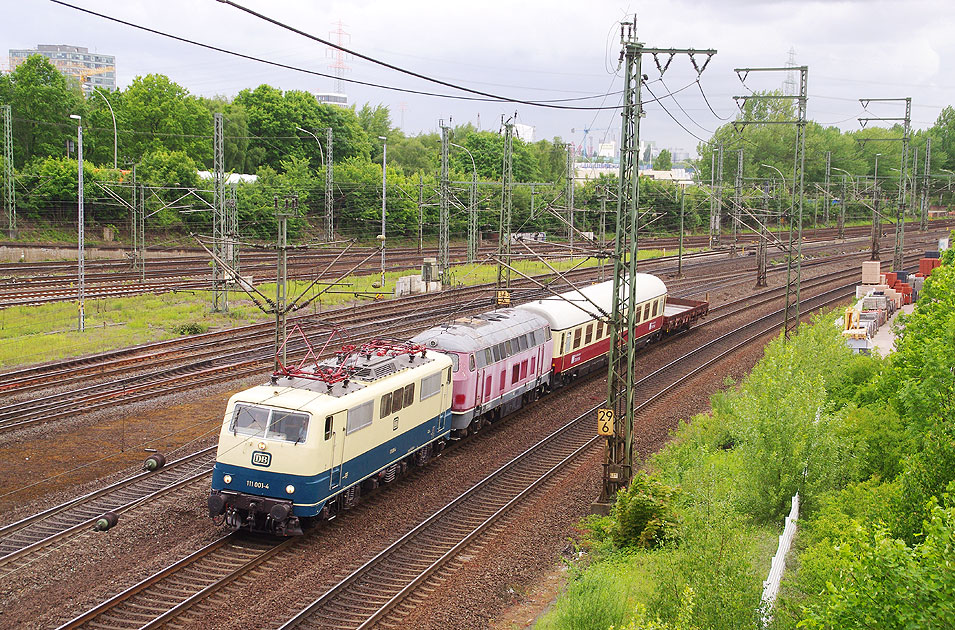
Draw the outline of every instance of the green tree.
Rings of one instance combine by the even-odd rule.
[[[663,149],[653,161],[652,165],[652,169],[655,170],[668,171],[672,169],[672,156],[669,150]]]
[[[242,105],[233,103],[224,97],[217,96],[212,98],[200,98],[201,104],[212,114],[219,113],[223,114],[223,134],[224,170],[234,172],[244,172],[249,142],[248,114]],[[212,164],[206,164],[210,169]]]
[[[291,156],[307,157],[314,170],[321,167],[325,140],[325,130],[331,126],[333,133],[333,145],[334,161],[338,162],[354,157],[368,158],[372,149],[372,145],[354,113],[350,110],[331,105],[320,105],[312,94],[301,91],[282,91],[269,85],[263,84],[251,90],[241,90],[232,103],[243,107],[247,114],[250,139],[244,171],[253,173],[260,165],[268,165],[274,169],[280,169],[282,161]],[[315,134],[324,145],[320,153],[313,137],[297,130],[298,126]]]
[[[20,167],[37,156],[65,156],[67,141],[76,137],[75,123],[68,118],[73,114],[84,115],[82,96],[78,87],[69,83],[47,58],[41,55],[33,55],[15,69],[4,82],[5,102],[11,104],[14,121],[13,137],[15,148],[14,154],[15,166]]]
[[[211,164],[213,123],[211,112],[184,88],[163,75],[151,74],[146,76],[136,77],[123,94],[117,117],[123,140],[121,146],[126,160],[138,162],[146,153],[153,151],[182,151],[198,164]]]
[[[851,522],[844,532],[844,541],[833,547],[835,569],[826,585],[826,590],[818,599],[810,601],[800,627],[812,629],[845,628],[878,628],[888,630],[902,630],[912,628],[955,628],[955,573],[950,563],[955,548],[955,509],[936,506],[930,512],[920,544],[909,546],[878,526],[868,529],[857,522]]]

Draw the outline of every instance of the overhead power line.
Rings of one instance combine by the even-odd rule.
[[[555,103],[563,103],[604,98],[605,94],[582,97],[536,101],[517,99],[489,94],[485,96],[470,96],[446,94],[392,86],[343,77],[341,80],[354,84],[411,94],[458,100],[494,102],[507,102],[554,109],[575,110],[595,110],[618,109],[617,107],[604,107],[559,105]],[[338,80],[336,76],[239,52],[175,35],[101,13],[60,0],[50,0],[57,4],[136,29],[192,45],[248,60],[315,76]],[[421,74],[421,78],[475,94],[480,95],[484,93],[434,79],[430,79]],[[315,37],[317,41],[323,41]]]

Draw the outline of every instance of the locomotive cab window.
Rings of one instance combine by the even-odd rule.
[[[329,440],[332,434],[333,420],[333,416],[326,416],[325,422],[324,437],[325,440]]]
[[[255,436],[263,436],[268,423],[268,419],[270,413],[269,409],[242,404],[236,404],[233,417],[231,431],[236,434]]]
[[[385,394],[381,397],[379,417],[384,418],[390,415],[392,411],[392,395],[390,392]]]
[[[295,443],[304,442],[306,438],[309,414],[292,412],[287,410],[260,407],[242,403],[237,403],[235,407],[230,429],[234,434],[265,438]]]
[[[457,373],[459,370],[459,355],[455,353],[449,353],[448,357],[449,356],[452,360],[453,372]]]
[[[475,355],[470,353],[469,358],[469,370],[473,372],[474,371],[476,370],[476,362]]]
[[[273,409],[271,414],[271,418],[268,429],[266,433],[266,438],[275,439],[296,443],[304,442],[306,437],[308,421],[308,416],[304,414],[288,412],[283,410]]]

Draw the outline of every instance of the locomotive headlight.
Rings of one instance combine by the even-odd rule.
[[[295,489],[294,485],[288,484],[285,489],[288,494],[293,494],[295,490]]]
[[[225,474],[223,477],[223,482],[226,484],[231,484],[232,480],[232,476],[229,474]]]
[[[257,446],[258,450],[262,451],[266,451],[267,446],[266,442],[262,441],[260,441]]]

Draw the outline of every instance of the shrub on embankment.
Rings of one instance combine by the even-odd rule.
[[[712,397],[712,411],[679,426],[673,442],[648,462],[647,469],[610,517],[586,519],[581,544],[590,552],[585,563],[573,566],[567,591],[538,626],[545,629],[732,629],[761,627],[760,595],[782,522],[797,490],[802,498],[799,534],[773,624],[780,628],[927,627],[917,622],[933,618],[950,627],[955,623],[955,572],[944,563],[951,555],[955,523],[955,483],[949,500],[944,495],[955,474],[955,271],[949,253],[946,266],[935,271],[898,341],[899,351],[886,360],[850,354],[831,315],[818,317],[787,344],[774,340],[753,372],[739,384]]]

